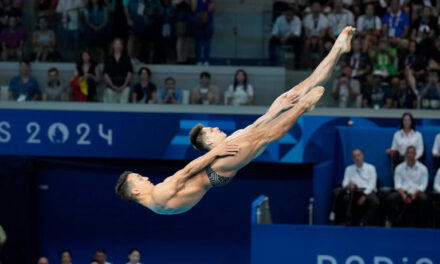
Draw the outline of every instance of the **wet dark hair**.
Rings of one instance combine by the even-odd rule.
[[[135,197],[130,193],[131,187],[129,183],[127,183],[127,178],[129,174],[134,173],[130,171],[126,171],[122,173],[118,179],[117,183],[115,187],[115,192],[122,200],[130,202],[132,201],[136,201]]]
[[[211,77],[210,73],[205,71],[206,72],[202,72],[200,75],[200,78],[206,77],[210,79],[211,79]]]
[[[147,67],[141,67],[138,71],[138,75],[141,75],[142,71],[145,71],[143,70],[147,71],[148,76],[151,77],[151,70]]]
[[[209,151],[203,140],[203,136],[204,134],[203,130],[204,126],[200,123],[195,126],[192,129],[189,134],[190,141],[193,147],[198,150],[205,151]]]
[[[401,118],[400,128],[403,129],[404,127],[403,121],[405,116],[409,116],[411,121],[411,125],[410,128],[414,130],[415,131],[416,131],[415,127],[415,123],[414,118],[411,113],[407,112],[403,114]]]
[[[247,90],[247,81],[248,77],[246,71],[242,69],[238,69],[235,74],[234,80],[234,84],[233,89],[235,92],[237,85],[238,87],[238,84],[237,77],[239,73],[242,73],[244,76],[243,86],[245,91]]]

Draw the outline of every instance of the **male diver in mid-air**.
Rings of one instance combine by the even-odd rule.
[[[149,178],[132,172],[125,172],[120,176],[116,186],[116,192],[123,200],[134,201],[146,207],[159,214],[178,214],[188,211],[197,204],[209,189],[227,184],[240,169],[265,150],[268,145],[284,136],[305,111],[311,111],[324,92],[324,88],[318,85],[328,78],[341,55],[350,50],[350,43],[355,29],[347,26],[339,35],[328,55],[318,66],[310,77],[277,98],[266,113],[246,128],[237,131],[228,137],[217,128],[204,127],[200,124],[195,126],[190,133],[190,141],[196,149],[209,151],[207,153],[191,162],[186,166],[160,183],[155,185],[150,182]]]

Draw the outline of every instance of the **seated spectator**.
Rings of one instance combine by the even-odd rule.
[[[367,74],[371,72],[371,63],[369,57],[367,53],[362,52],[361,48],[361,44],[359,39],[353,39],[352,42],[352,50],[344,55],[341,61],[344,66],[350,66],[352,70],[352,78],[356,79],[362,84],[367,81]]]
[[[215,85],[211,84],[211,75],[207,72],[202,72],[200,75],[200,80],[199,85],[193,88],[191,95],[191,104],[218,104],[219,102],[219,94],[218,87]]]
[[[104,67],[104,78],[106,82],[107,86],[104,92],[104,96],[103,101],[106,103],[127,103],[129,98],[130,89],[129,84],[131,80],[132,76],[133,70],[132,64],[129,57],[125,54],[122,40],[117,38],[113,41],[112,50],[110,56],[106,60]]]
[[[360,84],[358,80],[352,79],[352,70],[350,66],[344,66],[343,71],[340,77],[333,82],[332,95],[338,104],[338,106],[342,108],[349,107],[360,107],[360,103],[357,101],[358,95],[360,95],[361,90],[360,89]]]
[[[62,33],[57,38],[60,44],[60,48],[66,56],[65,60],[72,61],[76,59],[79,45],[80,31],[80,10],[84,8],[84,4],[83,0],[59,0],[57,5],[56,12],[60,14],[62,18],[62,25],[60,33]]]
[[[380,31],[382,26],[381,23],[381,19],[375,15],[373,3],[372,5],[371,3],[366,6],[365,14],[360,16],[357,20],[357,29],[356,27],[357,32],[363,40],[363,51],[366,52],[370,50],[371,46],[375,44],[380,35]]]
[[[169,77],[165,79],[165,87],[160,89],[158,92],[158,102],[162,104],[182,104],[183,98],[183,93],[181,89],[176,88],[176,84],[174,78],[170,77]]]
[[[101,79],[101,72],[99,67],[97,63],[92,59],[89,51],[84,50],[81,54],[76,64],[76,67],[74,72],[74,76],[82,79],[85,83],[85,88],[83,84],[83,89],[88,90],[83,99],[73,100],[76,101],[80,101],[97,102],[97,86]]]
[[[49,260],[45,257],[40,257],[37,262],[37,264],[49,264]]]
[[[94,258],[97,262],[99,264],[112,264],[106,261],[107,257],[106,253],[104,249],[103,249],[100,248],[95,250]]]
[[[440,132],[435,138],[434,145],[433,143],[432,153],[434,160],[434,168],[435,170],[439,168],[440,168]]]
[[[335,197],[336,201],[336,224],[342,223],[349,225],[358,224],[362,226],[367,225],[373,225],[375,213],[379,205],[379,200],[376,194],[376,182],[377,178],[376,174],[376,170],[374,166],[368,163],[364,162],[364,156],[361,150],[355,149],[352,153],[354,164],[346,167],[342,184],[343,190]],[[355,216],[359,214],[359,218]]]
[[[421,102],[421,108],[430,109],[439,109],[440,107],[440,86],[439,82],[438,73],[437,71],[429,71],[426,80],[427,78],[426,83],[420,85],[419,87]]]
[[[20,70],[20,75],[15,77],[11,79],[9,86],[9,100],[20,102],[27,101],[34,101],[38,99],[41,93],[36,79],[30,76],[30,63],[24,60],[19,62]]]
[[[413,116],[409,113],[404,113],[401,119],[400,130],[396,131],[394,134],[391,148],[386,150],[386,153],[391,156],[393,165],[393,169],[398,164],[403,161],[406,151],[409,146],[414,146],[416,150],[416,159],[420,159],[424,152],[424,147],[422,135],[421,133],[415,130],[415,124]]]
[[[141,254],[139,250],[137,249],[134,249],[130,250],[128,257],[129,261],[127,264],[142,264],[140,263],[139,263],[141,256]]]
[[[107,8],[102,0],[88,0],[87,8],[86,8],[84,13],[86,26],[85,31],[85,35],[89,48],[92,49],[99,59],[99,61],[102,61],[104,51],[103,47],[107,46],[107,41],[108,33],[107,35],[108,16],[108,12]]]
[[[407,109],[412,109],[417,108],[417,96],[413,89],[411,89],[408,85],[406,80],[404,79],[401,80],[397,77],[393,77],[390,82],[391,83],[391,87],[390,96],[392,100],[392,108]]]
[[[397,72],[395,62],[397,55],[397,49],[390,47],[388,42],[386,38],[382,38],[379,42],[378,50],[370,50],[370,57],[373,64],[373,68],[376,72],[376,70],[382,71],[383,75],[387,77],[396,75]]]
[[[132,98],[132,103],[147,103],[152,104],[157,103],[157,89],[154,83],[151,82],[151,73],[150,69],[146,67],[141,67],[138,72],[139,82],[134,87],[131,100]]]
[[[11,58],[15,57],[21,60],[23,53],[24,43],[26,39],[26,35],[25,30],[21,27],[17,25],[17,17],[11,16],[8,20],[8,27],[1,32],[0,39],[2,43],[2,59],[6,61]]]
[[[386,13],[382,18],[382,31],[383,35],[393,38],[406,38],[409,33],[409,27],[410,23],[407,14],[401,11],[400,4],[399,0],[392,0],[390,6],[390,12]]]
[[[424,74],[425,70],[423,69],[427,66],[427,62],[426,59],[422,56],[416,53],[417,51],[417,47],[415,42],[411,41],[408,46],[408,50],[401,55],[398,60],[398,68],[399,74],[403,74],[407,68],[411,69],[416,78]]]
[[[68,250],[63,250],[61,253],[61,264],[72,264],[72,256],[70,251]]]
[[[7,19],[10,17],[16,17],[19,23],[20,21],[21,23],[22,11],[22,1],[6,0],[2,0],[0,3],[0,8],[1,8],[5,18]]]
[[[386,200],[387,210],[387,218],[392,226],[402,226],[400,225],[425,227],[429,206],[429,202],[426,194],[425,193],[428,183],[428,171],[425,165],[416,160],[416,155],[418,154],[414,146],[408,146],[405,152],[405,161],[399,164],[396,168],[394,174],[394,188],[395,192],[389,195]],[[408,215],[404,213],[404,209],[408,214],[408,211],[415,211],[415,215],[414,219],[408,219]]]
[[[276,58],[277,50],[280,46],[284,45],[292,47],[295,54],[295,67],[299,68],[301,60],[302,45],[301,34],[301,19],[297,16],[295,14],[292,8],[288,8],[284,13],[284,14],[278,17],[273,25],[272,34],[269,45],[269,53],[272,65],[276,65]]]
[[[328,28],[328,20],[326,16],[321,12],[321,6],[319,2],[314,1],[311,8],[312,12],[304,17],[304,25],[305,43],[304,52],[305,54],[303,58],[306,68],[314,68],[318,65],[321,60],[323,56],[324,51],[324,47],[323,47]]]
[[[48,29],[48,25],[45,17],[39,17],[39,25],[37,29],[33,33],[32,41],[35,54],[35,61],[47,61],[51,59],[51,55],[53,55],[56,41],[55,32],[52,30]]]
[[[376,109],[385,108],[392,108],[392,99],[390,95],[388,87],[383,83],[382,76],[382,71],[375,71],[371,77],[370,84],[366,86],[364,90],[363,97],[363,108],[372,108]]]
[[[209,65],[211,46],[211,41],[214,31],[214,18],[215,4],[213,0],[191,0],[191,6],[193,13],[194,18],[193,25],[193,31],[195,39],[195,51],[197,63],[199,65]]]
[[[433,18],[431,16],[431,7],[427,6],[426,5],[423,9],[422,14],[420,18],[416,20],[417,21],[410,26],[412,26],[411,33],[411,40],[416,41],[417,43],[421,43],[425,38],[432,37],[438,33],[438,28],[437,21]]]
[[[333,10],[329,13],[328,18],[329,26],[328,35],[331,39],[331,42],[333,42],[346,26],[354,26],[355,22],[354,21],[354,17],[352,12],[344,8],[343,9],[343,4],[342,0],[334,0],[333,3]]]
[[[52,68],[48,70],[48,81],[47,86],[44,87],[42,93],[42,101],[66,101],[68,100],[67,93],[65,86],[62,85],[59,78],[59,72],[57,68]]]
[[[234,83],[229,86],[225,96],[227,105],[232,105],[237,106],[244,105],[248,105],[252,104],[254,97],[254,93],[253,86],[248,83],[248,78],[247,74],[242,68],[236,71],[234,79]]]

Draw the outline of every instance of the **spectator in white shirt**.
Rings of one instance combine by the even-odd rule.
[[[239,69],[236,73],[234,79],[234,83],[230,85],[227,91],[225,96],[227,105],[232,105],[237,106],[244,105],[248,105],[252,104],[254,97],[254,91],[252,85],[248,83],[248,79],[247,74],[243,69]]]
[[[394,188],[396,192],[392,193],[387,197],[386,202],[388,208],[387,212],[388,221],[390,221],[392,225],[401,225],[405,223],[408,225],[415,225],[421,227],[425,226],[427,210],[429,207],[428,197],[425,193],[428,183],[428,171],[426,166],[416,160],[416,156],[417,152],[415,146],[410,146],[406,148],[405,161],[397,166],[394,173]],[[405,213],[411,211],[411,210],[415,212],[414,219],[411,221]]]
[[[312,11],[310,14],[306,15],[303,22],[304,26],[305,41],[304,56],[304,63],[307,68],[314,68],[318,65],[322,58],[324,49],[323,48],[324,40],[327,33],[328,27],[328,20],[326,16],[321,12],[321,6],[319,2],[313,2],[311,9]]]
[[[439,167],[440,169],[440,132],[435,138],[434,144],[432,149],[432,153],[434,161],[434,168],[436,171]]]
[[[129,262],[126,263],[128,264],[142,264],[138,261],[140,261],[141,255],[140,251],[137,249],[134,249],[130,250],[128,257],[129,261]]]
[[[378,38],[380,35],[380,31],[382,26],[381,23],[381,19],[377,16],[375,16],[374,12],[374,8],[373,4],[367,4],[365,14],[360,16],[357,20],[357,33],[363,40],[363,51],[366,52],[370,50],[371,46],[377,43]]]
[[[423,139],[421,133],[415,130],[415,122],[413,116],[409,113],[403,113],[401,120],[400,130],[394,134],[391,148],[386,150],[386,153],[391,157],[392,161],[393,169],[401,162],[402,162],[406,151],[409,146],[414,146],[416,150],[416,159],[420,159],[424,152],[424,148]]]
[[[300,18],[296,16],[292,8],[288,8],[284,13],[284,14],[278,17],[273,25],[272,34],[269,45],[269,53],[272,65],[275,65],[276,59],[276,52],[278,47],[282,45],[292,46],[295,54],[295,67],[298,68],[301,61],[302,43],[301,37],[301,33],[302,23]]]
[[[354,16],[352,12],[348,10],[343,8],[343,5],[342,0],[334,0],[334,6],[332,12],[330,12],[328,16],[329,28],[329,37],[334,41],[342,30],[347,26],[354,26],[355,22],[354,21]]]
[[[364,156],[361,150],[356,149],[352,152],[352,156],[354,163],[345,169],[344,178],[342,184],[343,190],[338,195],[336,199],[337,203],[337,207],[336,216],[338,221],[336,223],[341,222],[342,218],[346,219],[342,220],[347,224],[371,225],[374,224],[374,219],[375,213],[379,205],[379,200],[375,192],[376,188],[377,177],[375,167],[368,163],[364,162]],[[354,216],[354,212],[358,212],[358,217]],[[340,216],[345,214],[345,217]]]
[[[435,192],[440,193],[440,169],[438,169],[434,180],[434,184],[433,188]]]

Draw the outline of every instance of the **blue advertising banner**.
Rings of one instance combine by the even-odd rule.
[[[322,226],[269,225],[253,225],[251,236],[251,264],[262,264],[273,263],[282,264],[286,263],[315,264],[440,264],[440,253],[438,247],[440,243],[440,230],[428,229],[374,228]]]

